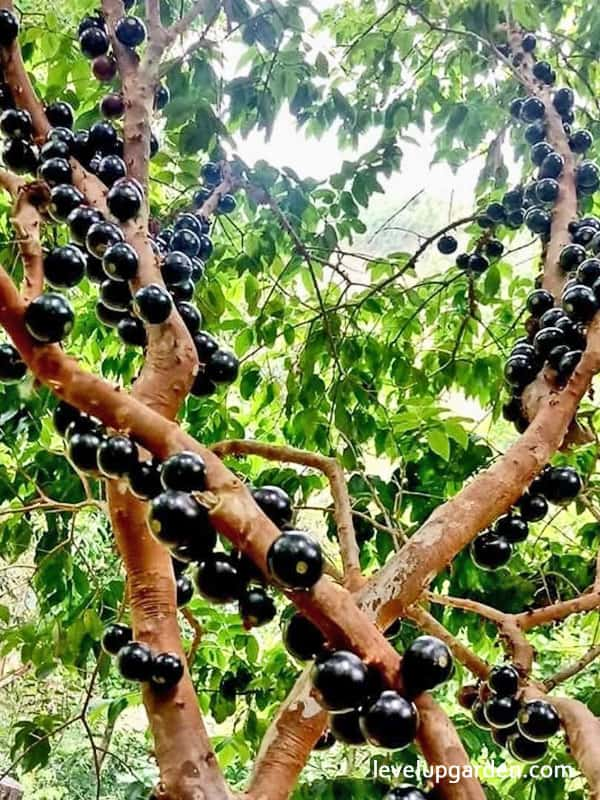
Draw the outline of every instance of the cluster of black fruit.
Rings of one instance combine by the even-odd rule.
[[[500,258],[504,251],[503,243],[486,232],[477,242],[473,251],[460,253],[456,258],[456,266],[474,276],[480,275],[486,271],[492,262]],[[458,248],[458,243],[454,235],[446,234],[439,238],[437,244],[439,252],[445,255],[453,254]],[[491,223],[485,227],[494,227],[499,224],[499,220]]]
[[[560,717],[552,704],[542,700],[523,701],[519,699],[519,673],[512,665],[504,665],[492,669],[486,682],[482,683],[478,686],[464,686],[459,695],[459,703],[471,712],[473,720],[478,727],[491,731],[492,737],[499,746],[506,747],[514,758],[527,762],[537,762],[546,755],[548,748],[548,740],[559,731],[561,724]]]
[[[328,647],[324,636],[311,621],[297,612],[288,617],[283,628],[283,642],[289,653],[300,661],[314,660],[311,675],[314,692],[321,706],[329,712],[329,729],[316,744],[316,749],[327,749],[337,741],[354,746],[369,743],[381,747],[399,749],[407,746],[414,740],[418,727],[418,713],[412,699],[424,691],[430,690],[448,680],[453,670],[452,656],[444,643],[432,636],[423,636],[416,639],[404,653],[401,666],[404,694],[384,688],[379,672],[363,663],[361,659],[350,651],[334,651]]]
[[[526,540],[529,532],[529,523],[539,521],[544,518],[548,510],[548,501],[558,505],[566,505],[578,495],[582,487],[581,478],[572,467],[555,467],[547,465],[533,481],[528,490],[518,501],[515,509],[497,519],[491,529],[479,535],[471,544],[471,555],[476,565],[483,569],[491,571],[506,565],[510,559],[515,545]]]
[[[168,652],[154,653],[147,645],[133,640],[133,633],[130,627],[119,623],[115,623],[108,626],[103,635],[102,642],[103,649],[108,653],[116,656],[119,670],[122,676],[127,680],[139,682],[148,682],[156,691],[167,691],[175,687],[182,677],[184,670],[181,658],[176,654]]]
[[[92,60],[92,70],[95,77],[102,82],[110,82],[117,76],[117,63],[111,51],[111,43],[103,13],[99,10],[94,13],[83,18],[78,28],[78,33],[80,48],[85,57]],[[122,46],[132,50],[142,45],[146,38],[146,28],[142,20],[135,16],[125,16],[116,22],[114,30],[115,37]],[[135,5],[133,0],[124,0],[124,10],[128,11]]]

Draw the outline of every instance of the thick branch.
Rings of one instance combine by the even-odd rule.
[[[256,455],[269,460],[299,464],[319,470],[326,476],[329,482],[334,508],[334,516],[337,528],[346,586],[352,591],[358,588],[363,582],[359,561],[360,555],[353,524],[351,503],[343,471],[338,461],[333,458],[287,446],[273,445],[250,440],[230,440],[218,443],[211,448],[220,458],[229,455]]]

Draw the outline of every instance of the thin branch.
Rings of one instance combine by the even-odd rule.
[[[550,691],[560,684],[573,677],[585,669],[595,660],[600,656],[600,645],[596,645],[589,650],[586,654],[579,659],[564,667],[545,680],[543,682],[546,691]]]
[[[186,657],[189,669],[194,663],[203,635],[203,628],[189,608],[184,607],[181,611],[182,615],[186,620],[194,632],[194,636]]]

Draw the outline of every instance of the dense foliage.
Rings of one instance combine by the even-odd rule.
[[[188,397],[182,414],[183,426],[202,443],[248,437],[336,456],[348,474],[364,573],[373,574],[433,510],[496,457],[516,435],[502,417],[504,361],[522,330],[526,301],[539,267],[540,243],[525,230],[501,229],[505,252],[480,276],[460,268],[432,244],[446,225],[467,252],[482,235],[476,215],[502,196],[531,167],[521,129],[511,126],[509,106],[519,87],[489,42],[503,43],[504,3],[325,2],[210,0],[199,22],[177,45],[163,75],[171,99],[155,120],[160,149],[150,166],[151,215],[167,223],[192,206],[202,164],[226,159],[242,182],[233,214],[218,214],[212,235],[215,247],[194,298],[207,328],[241,360],[238,382],[208,397]],[[0,768],[22,777],[32,798],[91,797],[95,779],[91,747],[85,761],[80,714],[83,702],[102,760],[102,798],[146,798],[155,780],[139,692],[122,680],[99,644],[106,623],[128,618],[124,576],[113,543],[101,482],[82,478],[69,462],[51,420],[56,400],[28,376],[24,382],[0,388]],[[236,609],[212,606],[196,595],[186,608],[204,629],[191,669],[220,763],[233,786],[242,788],[267,726],[293,684],[300,668],[282,646],[280,616],[289,613],[280,595],[275,620],[257,631],[244,628]],[[592,442],[555,457],[552,464],[576,466],[585,488],[569,509],[554,508],[500,572],[483,572],[462,552],[432,588],[515,612],[576,596],[592,583],[600,540],[600,489],[594,473],[599,446]],[[77,44],[77,25],[94,3],[57,1],[49,7],[23,2],[21,44],[26,67],[44,101],[65,100],[75,109],[75,129],[91,126],[108,87],[95,79]],[[538,33],[538,49],[576,93],[580,124],[599,136],[597,51],[600,20],[591,3],[514,3],[511,22]],[[95,313],[96,287],[86,280],[69,294],[77,319],[66,346],[86,368],[128,387],[142,365],[141,351],[124,345],[113,329],[99,323]],[[252,485],[277,484],[291,495],[300,520],[317,533],[327,560],[339,562],[326,479],[314,471],[276,465],[251,456],[229,462]],[[257,134],[277,141],[279,120],[289,114],[306,139],[337,135],[341,157],[327,178],[312,178],[310,162],[296,170],[242,159],[245,137]],[[294,796],[373,798],[380,788],[367,779],[372,751],[345,751],[314,752]],[[529,637],[536,649],[535,677],[546,678],[598,643],[598,613],[538,629]],[[402,183],[404,154],[431,145],[434,159],[457,173],[474,160],[479,170],[475,196],[451,208],[452,179],[422,195]],[[476,764],[509,758],[456,702],[457,690],[471,678],[459,664],[452,678],[437,694]],[[467,612],[431,606],[436,618],[491,665],[505,658],[496,627]],[[486,786],[488,798],[582,799],[584,782],[578,778],[545,780],[493,779]],[[17,280],[22,275],[8,197],[2,196],[0,261]],[[563,687],[600,716],[599,668],[592,664]],[[403,620],[393,641],[401,653],[415,637],[415,625]],[[554,738],[547,763],[571,763],[562,738]],[[593,428],[596,408],[586,400],[580,417]],[[161,3],[165,20],[179,17],[179,3]],[[196,635],[188,619],[180,619],[188,647]],[[415,763],[415,749],[395,753],[393,760]],[[51,233],[44,245],[66,244],[66,235]],[[205,45],[190,48],[205,28]]]

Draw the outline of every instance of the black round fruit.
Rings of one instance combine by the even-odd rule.
[[[335,740],[351,746],[357,746],[365,743],[365,738],[360,727],[359,715],[358,711],[348,711],[350,712],[332,714],[329,721],[330,730]]]
[[[535,318],[540,318],[542,314],[554,306],[554,298],[552,294],[546,290],[542,289],[537,289],[530,293],[527,299],[527,309]]]
[[[593,286],[600,277],[600,259],[596,258],[588,258],[579,264],[576,275],[577,281],[588,286]]]
[[[137,497],[145,500],[152,499],[163,492],[163,488],[160,479],[159,465],[153,460],[138,461],[129,472],[129,483],[132,493]]]
[[[115,154],[115,149],[117,144],[118,136],[117,132],[113,125],[107,121],[100,121],[93,124],[89,130],[89,147],[92,152],[96,152],[103,155]]]
[[[186,301],[176,303],[176,308],[186,327],[192,335],[198,332],[201,324],[202,324],[202,317],[198,309],[190,303]]]
[[[558,153],[550,153],[544,160],[540,166],[539,175],[539,179],[549,178],[556,179],[561,175],[564,168],[564,158]]]
[[[170,99],[170,93],[168,87],[164,84],[160,84],[156,89],[154,95],[154,99],[153,103],[154,109],[159,111],[163,109],[168,103]]]
[[[444,642],[432,636],[424,635],[415,639],[405,652],[401,664],[401,671],[407,689],[412,696],[433,688],[447,681],[453,672],[453,660],[450,651]]]
[[[194,258],[199,255],[201,247],[201,242],[200,237],[191,229],[181,228],[174,231],[169,244],[169,248],[171,252],[181,252],[185,254],[190,258]]]
[[[492,696],[484,705],[484,713],[488,722],[496,729],[509,728],[515,723],[520,707],[520,703],[516,698],[508,696]]]
[[[86,205],[79,205],[68,215],[67,219],[72,239],[79,244],[85,244],[87,234],[91,226],[102,221],[102,214],[93,207]]]
[[[563,309],[573,321],[586,323],[592,320],[598,309],[598,302],[594,292],[590,287],[583,284],[576,284],[565,291],[561,299]]]
[[[190,494],[179,491],[167,490],[155,497],[150,504],[150,527],[157,539],[168,546],[180,544],[185,544],[196,536],[205,518],[205,511]]]
[[[274,601],[267,593],[263,587],[257,586],[252,586],[245,590],[240,597],[239,602],[239,611],[246,628],[258,627],[268,623],[276,616],[276,609]]]
[[[87,58],[92,59],[107,53],[109,49],[110,43],[107,33],[101,27],[93,26],[84,30],[79,37],[80,48],[82,52]]]
[[[181,658],[177,654],[166,652],[155,654],[152,661],[150,680],[153,687],[158,690],[167,691],[172,689],[178,684],[182,677],[184,670]]]
[[[123,342],[128,345],[134,346],[145,347],[147,342],[147,337],[144,325],[142,321],[132,315],[128,315],[120,321],[117,327],[118,334]]]
[[[125,222],[134,218],[139,214],[142,206],[143,198],[137,184],[130,180],[124,178],[120,180],[111,187],[107,195],[107,204],[111,214],[121,222]]]
[[[71,212],[78,208],[84,201],[84,195],[75,187],[68,184],[53,186],[50,195],[50,202],[48,206],[48,212],[52,219],[58,222],[65,222]]]
[[[152,672],[153,660],[152,653],[149,647],[138,642],[131,642],[119,650],[117,657],[117,662],[120,673],[125,679],[138,682],[144,682],[150,680]]]
[[[90,433],[96,434],[102,438],[104,434],[104,429],[101,422],[96,418],[80,412],[79,414],[67,427],[65,431],[65,438],[68,443],[75,434]]]
[[[90,226],[87,233],[85,242],[87,250],[96,257],[101,259],[107,250],[118,242],[122,242],[124,238],[123,234],[120,228],[112,223],[104,221],[96,222]]]
[[[307,661],[313,659],[323,648],[325,641],[323,634],[320,631],[312,622],[297,612],[289,618],[284,627],[283,632],[283,642],[285,647],[292,656],[302,661]]]
[[[524,520],[531,522],[539,521],[544,518],[548,510],[548,504],[545,498],[539,494],[535,494],[525,493],[520,499],[517,504],[520,512]]]
[[[501,257],[504,251],[504,245],[500,240],[496,239],[490,239],[485,243],[484,248],[485,255],[490,259],[496,259]]]
[[[125,317],[127,313],[126,311],[110,309],[100,300],[96,304],[96,316],[100,322],[109,327],[116,328],[121,320]]]
[[[577,497],[582,488],[582,482],[578,473],[572,467],[552,467],[544,476],[544,494],[549,501],[558,504],[564,504],[568,503]]]
[[[508,737],[507,743],[507,747],[512,756],[518,760],[530,763],[537,762],[546,755],[548,745],[544,742],[535,742],[517,733]]]
[[[543,700],[533,700],[523,705],[518,715],[517,724],[521,734],[531,740],[540,742],[548,740],[559,731],[561,723],[560,718],[554,706]]]
[[[525,223],[530,230],[535,234],[544,235],[549,233],[551,225],[551,216],[545,209],[537,207],[531,207],[525,215]]]
[[[45,110],[48,121],[52,127],[57,127],[72,128],[74,121],[73,109],[69,104],[63,101],[57,101],[48,105]]]
[[[575,99],[573,91],[569,88],[560,88],[555,93],[553,99],[553,104],[555,108],[561,116],[567,115],[573,107]]]
[[[71,288],[76,285],[84,278],[86,271],[86,257],[80,249],[73,245],[63,245],[52,250],[45,256],[43,266],[45,279],[53,288],[64,289]]]
[[[190,280],[192,272],[192,263],[190,258],[182,252],[170,252],[164,258],[161,269],[163,279],[168,287],[184,284]]]
[[[553,152],[554,152],[552,146],[546,142],[542,141],[537,143],[531,148],[530,155],[531,160],[534,165],[539,166],[543,163],[544,159]]]
[[[72,329],[74,321],[74,313],[69,301],[60,294],[50,293],[44,293],[35,298],[27,307],[24,316],[25,325],[30,335],[39,342],[44,343],[58,342],[65,338]]]
[[[476,565],[483,569],[491,571],[499,568],[507,564],[512,555],[512,545],[505,539],[496,535],[492,532],[486,532],[478,536],[473,542],[471,546],[471,555]]]
[[[38,164],[38,159],[34,150],[28,142],[18,139],[10,139],[5,145],[3,149],[2,156],[5,165],[19,174],[27,173],[28,172],[33,173],[37,170]]]
[[[206,464],[200,455],[185,450],[169,457],[163,464],[161,468],[161,482],[165,489],[183,492],[190,492],[201,491],[205,489]]]
[[[522,49],[526,52],[533,52],[535,49],[537,44],[537,40],[535,35],[531,33],[528,33],[523,36],[521,43]]]
[[[469,258],[467,268],[469,271],[475,274],[481,274],[487,270],[489,266],[489,260],[485,256],[477,252],[470,255]]]
[[[537,365],[530,357],[523,355],[516,355],[509,358],[506,363],[504,373],[504,377],[508,383],[516,388],[522,388],[530,383],[535,377],[538,370]]]
[[[16,348],[9,343],[0,343],[0,382],[5,383],[10,383],[19,381],[24,377],[27,371],[27,367],[21,358]]]
[[[219,184],[222,179],[222,170],[219,164],[212,162],[208,162],[201,167],[200,173],[203,180],[207,186],[213,187]]]
[[[135,48],[142,44],[146,38],[146,28],[142,20],[134,16],[127,16],[120,19],[115,26],[115,35],[119,42],[125,46],[131,48]]]
[[[48,140],[40,149],[40,160],[43,162],[47,161],[53,158],[69,159],[71,152],[71,147],[69,143],[60,137],[56,137]]]
[[[110,478],[120,478],[127,477],[138,462],[138,450],[135,444],[127,437],[118,435],[108,437],[103,441],[98,450],[98,466],[101,472],[106,476]]]
[[[583,246],[576,244],[568,244],[561,250],[559,258],[559,265],[565,272],[569,272],[577,268],[582,262],[586,260],[587,256],[586,250]]]
[[[285,587],[296,590],[309,589],[321,578],[323,567],[323,559],[321,549],[317,541],[308,534],[300,531],[285,531],[271,545],[267,554],[267,563],[272,577]]]
[[[551,66],[548,62],[544,61],[537,61],[533,66],[533,73],[536,78],[540,81],[544,83],[549,84],[553,83],[553,70]]]
[[[569,346],[566,344],[560,344],[552,349],[548,354],[547,358],[547,362],[552,369],[558,370],[560,365],[561,358],[569,351]]]
[[[217,350],[210,358],[206,365],[206,376],[213,382],[217,384],[228,384],[234,382],[238,376],[239,366],[239,362],[233,353],[222,350]]]
[[[560,384],[564,386],[574,371],[581,359],[584,351],[578,350],[570,350],[561,357],[557,370],[557,377]]]
[[[217,212],[223,214],[230,214],[235,210],[236,206],[236,201],[234,196],[230,194],[225,194],[220,197],[217,207]]]
[[[587,130],[577,130],[572,133],[569,139],[569,144],[571,151],[577,154],[583,154],[589,150],[593,145],[594,142],[592,134]]]
[[[97,433],[89,432],[87,433],[75,433],[71,435],[68,441],[68,455],[73,464],[79,469],[84,472],[93,474],[97,473],[97,455],[98,449],[102,441],[102,437]]]
[[[492,530],[497,536],[502,537],[512,544],[519,543],[525,541],[529,533],[528,526],[524,519],[518,515],[508,514],[498,518],[495,523]]]
[[[169,290],[175,303],[184,302],[188,302],[194,297],[194,283],[190,280],[175,286],[169,285]]]
[[[64,436],[69,425],[79,419],[82,415],[78,409],[63,401],[59,401],[53,412],[53,423],[56,430],[59,435]]]
[[[193,596],[194,590],[192,581],[186,575],[180,575],[176,581],[176,603],[178,608],[185,606],[190,602]]]
[[[484,711],[484,704],[478,699],[473,705],[471,709],[472,718],[475,725],[479,728],[489,730],[491,726],[486,717]]]
[[[595,162],[589,161],[584,161],[576,167],[576,177],[577,187],[580,192],[584,194],[592,194],[597,190],[600,185],[600,170]]]
[[[276,486],[264,486],[257,489],[252,489],[252,496],[261,509],[274,523],[277,527],[282,528],[287,525],[292,521],[293,511],[291,499],[285,491]]]
[[[558,181],[553,178],[547,177],[537,182],[536,187],[536,198],[538,202],[552,204],[557,200],[560,188]]]
[[[39,168],[39,176],[51,186],[61,184],[69,184],[72,180],[72,172],[70,164],[65,158],[54,157],[42,162]]]
[[[31,114],[25,109],[10,108],[2,113],[0,117],[0,131],[10,138],[25,139],[29,139],[33,131],[33,124]]]
[[[417,733],[419,722],[418,712],[413,704],[396,692],[388,690],[383,692],[376,701],[362,710],[360,714],[360,726],[368,742],[375,746],[393,749],[402,749],[413,742]]]
[[[130,281],[137,275],[139,263],[137,252],[132,246],[125,242],[117,242],[106,250],[102,258],[102,267],[104,272],[108,278],[118,281]]]
[[[13,12],[8,9],[0,9],[0,46],[7,47],[13,43],[17,37],[19,32],[19,23],[17,18]]]
[[[550,352],[556,347],[564,343],[564,334],[562,330],[556,327],[543,327],[535,335],[533,344],[536,354],[544,361]]]
[[[134,296],[134,303],[136,311],[142,320],[148,324],[162,324],[167,320],[171,313],[173,306],[172,300],[167,290],[156,284],[149,284],[139,289]]]
[[[519,674],[515,668],[510,665],[504,665],[492,668],[488,677],[488,685],[498,696],[505,697],[513,697],[517,694],[519,687]]]
[[[331,712],[345,712],[358,709],[367,697],[369,686],[369,673],[366,665],[352,652],[339,650],[316,660],[311,672],[311,680],[319,703],[322,707]]]
[[[123,159],[116,155],[111,154],[104,156],[100,161],[96,173],[97,177],[110,187],[118,180],[126,176],[127,172],[127,168]]]
[[[225,553],[212,553],[200,564],[195,576],[195,582],[198,590],[202,596],[214,603],[227,603],[237,600],[243,590],[243,584],[235,565],[229,555]]]
[[[120,649],[130,643],[133,638],[133,634],[132,630],[129,626],[118,623],[115,623],[108,626],[105,631],[102,638],[102,648],[108,653],[112,655],[116,655]]]
[[[127,311],[130,305],[132,299],[130,287],[126,282],[107,279],[101,284],[100,291],[100,300],[109,308],[116,311]]]
[[[521,110],[521,119],[528,124],[542,119],[545,114],[545,107],[543,102],[537,97],[529,97],[524,100]]]
[[[440,253],[447,255],[454,253],[457,249],[458,243],[455,237],[450,235],[445,235],[440,238],[437,243],[437,246]]]
[[[200,362],[204,364],[208,363],[213,354],[217,352],[219,348],[217,341],[206,331],[200,331],[192,337],[193,338],[197,353]]]

